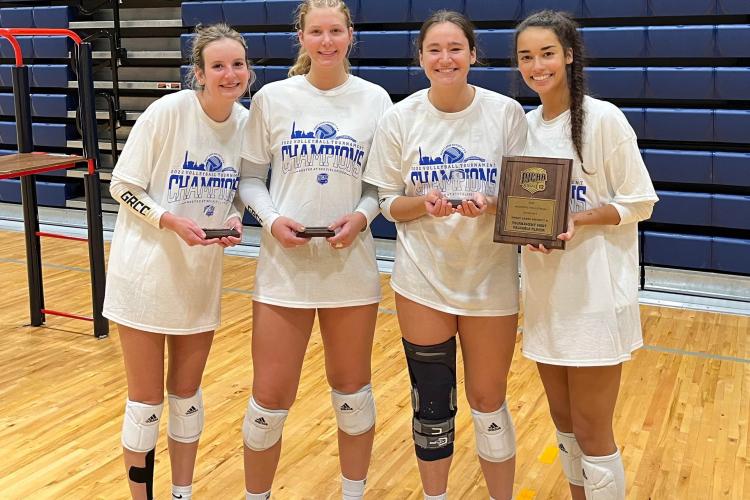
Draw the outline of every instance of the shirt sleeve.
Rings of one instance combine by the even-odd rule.
[[[508,156],[522,155],[524,153],[527,137],[528,125],[524,111],[520,103],[514,100],[509,107],[507,114],[507,120],[506,124],[507,128],[507,138],[505,151]]]
[[[404,184],[401,169],[402,148],[397,116],[392,107],[382,119],[375,134],[365,170],[363,180],[378,187],[393,190],[404,190]]]
[[[139,187],[144,190],[148,190],[154,168],[158,159],[158,153],[164,148],[160,138],[164,135],[156,133],[156,128],[149,115],[143,115],[136,122],[131,131],[121,154],[114,168],[112,175],[120,180]]]
[[[252,99],[249,110],[249,117],[244,131],[240,156],[254,164],[267,165],[272,162],[270,142],[270,129],[267,111],[264,106],[264,95],[261,90]]]

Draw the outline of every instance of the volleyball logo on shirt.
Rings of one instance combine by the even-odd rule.
[[[296,173],[308,171],[318,171],[322,170],[329,174],[335,173],[344,174],[359,178],[361,174],[365,153],[364,149],[353,136],[340,133],[339,128],[335,123],[327,121],[319,123],[308,130],[298,127],[295,120],[292,124],[289,139],[281,141],[281,161],[282,173]]]
[[[238,169],[227,165],[221,154],[215,153],[208,154],[203,162],[197,162],[190,158],[190,152],[186,150],[182,166],[171,168],[167,182],[168,202],[176,204],[200,203],[204,205],[204,214],[211,217],[214,212],[214,202],[231,202],[238,187],[239,181]]]
[[[496,190],[497,172],[497,164],[493,161],[488,161],[482,156],[467,154],[467,149],[458,144],[449,144],[440,150],[438,154],[425,153],[421,147],[418,148],[418,160],[417,165],[413,165],[409,177],[414,186],[415,195],[423,195],[434,189],[438,189],[447,196],[461,198],[469,198],[476,192],[481,192],[487,195],[494,195]]]

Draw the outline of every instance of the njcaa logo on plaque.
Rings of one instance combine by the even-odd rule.
[[[523,189],[532,194],[545,190],[548,177],[547,172],[545,169],[538,167],[533,167],[521,171],[520,180],[520,184]]]

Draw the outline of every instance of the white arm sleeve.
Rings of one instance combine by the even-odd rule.
[[[262,226],[270,232],[272,224],[280,215],[273,202],[266,184],[267,175],[269,169],[268,165],[252,163],[243,158],[241,162],[241,175],[239,187],[239,194],[243,204],[247,209],[258,221]]]
[[[159,206],[146,192],[143,188],[113,176],[110,185],[110,194],[120,205],[126,208],[138,217],[155,227],[160,229],[160,218],[166,211],[163,207]]]
[[[376,187],[368,183],[363,182],[362,196],[355,211],[362,213],[366,218],[367,222],[367,226],[369,226],[378,214],[380,210],[378,203],[378,191]]]
[[[381,212],[386,219],[394,223],[399,221],[394,219],[390,212],[390,208],[394,200],[400,196],[404,195],[404,190],[397,190],[380,187],[378,189],[378,198]]]

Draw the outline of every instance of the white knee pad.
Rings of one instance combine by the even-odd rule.
[[[163,402],[157,405],[153,405],[127,400],[122,430],[121,440],[123,447],[132,451],[142,453],[148,452],[154,449],[158,440],[160,418],[163,408]]]
[[[368,431],[375,425],[376,415],[376,410],[371,385],[367,384],[358,391],[352,394],[344,394],[334,390],[331,391],[332,404],[335,411],[338,427],[347,434],[354,436],[362,434]]]
[[[583,455],[582,460],[583,484],[585,493],[587,500],[625,500],[625,480],[624,469],[620,453],[618,451],[613,454],[608,456],[591,456]]]
[[[556,433],[557,437],[560,461],[564,473],[567,478],[569,483],[579,486],[583,485],[582,465],[581,464],[582,451],[573,433],[564,433],[558,430]]]
[[[513,457],[516,453],[515,432],[511,415],[507,407],[507,400],[499,409],[490,413],[484,413],[471,409],[473,419],[477,452],[480,457],[491,462],[503,462]]]
[[[251,397],[249,401],[243,424],[243,435],[245,445],[252,450],[257,451],[263,451],[273,446],[281,437],[284,424],[288,414],[288,410],[269,410],[262,407]]]
[[[168,395],[169,409],[168,434],[173,440],[183,443],[192,443],[196,441],[200,438],[204,424],[204,410],[202,396],[202,392],[199,387],[197,391],[193,396],[187,398],[183,398],[170,394]]]

